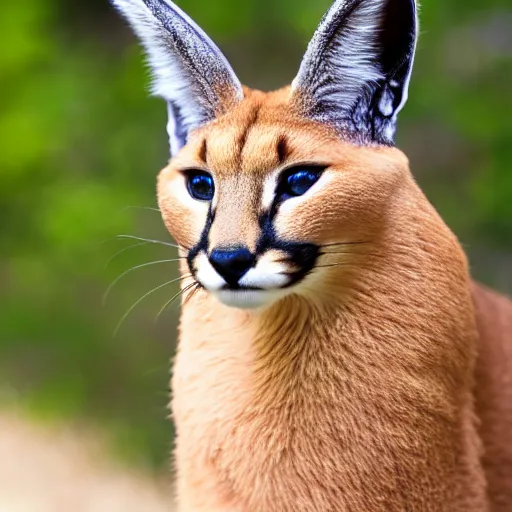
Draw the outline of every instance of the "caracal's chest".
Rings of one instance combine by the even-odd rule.
[[[173,371],[172,386],[172,410],[178,436],[186,432],[182,439],[191,445],[198,443],[206,451],[213,450],[227,434],[236,429],[236,421],[252,402],[252,380],[255,356],[252,342],[255,335],[256,327],[249,314],[244,312],[226,308],[209,297],[200,297],[185,308],[182,314],[179,345]]]
[[[183,312],[180,344],[173,372],[173,393],[172,408],[177,430],[176,460],[179,470],[178,479],[181,497],[186,495],[191,511],[244,510],[293,510],[294,503],[315,503],[313,510],[332,510],[330,499],[335,495],[338,503],[343,480],[340,476],[345,443],[342,438],[347,435],[339,422],[317,415],[310,405],[304,405],[301,400],[288,406],[281,401],[264,400],[256,367],[257,356],[253,344],[259,328],[246,313],[218,306],[211,300],[206,300]],[[325,482],[314,484],[314,476],[322,474]],[[332,414],[336,407],[324,407],[323,414]],[[319,496],[313,497],[310,491],[318,486]],[[309,481],[308,487],[303,484],[304,477]],[[318,433],[326,441],[315,437]]]

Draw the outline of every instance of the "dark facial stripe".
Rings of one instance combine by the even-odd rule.
[[[291,281],[284,287],[290,287],[305,278],[315,266],[317,260],[320,254],[320,247],[315,244],[280,240],[277,235],[273,223],[274,219],[278,211],[280,203],[276,197],[270,209],[260,215],[259,222],[261,233],[257,246],[257,254],[261,254],[270,249],[276,249],[285,252],[288,256],[289,260],[299,269],[289,275]]]
[[[207,143],[206,138],[202,140],[201,146],[199,152],[199,158],[203,163],[207,164]]]
[[[242,161],[242,156],[245,145],[247,141],[248,135],[253,126],[257,123],[260,109],[260,105],[257,105],[251,113],[251,116],[244,130],[240,136],[238,142],[239,151],[238,158],[238,162],[241,167]]]
[[[198,254],[202,251],[207,252],[208,248],[208,244],[209,232],[213,223],[215,216],[215,212],[210,204],[205,225],[201,234],[201,236],[197,244],[191,248],[187,256],[187,262],[191,273],[195,274],[193,263]]]

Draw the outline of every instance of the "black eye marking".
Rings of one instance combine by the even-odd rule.
[[[318,180],[324,171],[326,167],[307,165],[288,168],[281,176],[276,192],[276,197],[281,202],[287,199],[300,196],[306,193]]]
[[[199,151],[199,156],[200,160],[206,164],[207,162],[207,142],[205,137],[202,142]]]
[[[301,242],[297,242],[282,240],[277,235],[273,224],[273,220],[277,210],[274,208],[259,215],[259,222],[261,234],[257,244],[256,254],[264,254],[267,250],[276,249],[281,251],[286,254],[290,262],[294,263],[298,269],[288,274],[289,280],[284,288],[290,287],[302,280],[314,269],[318,258],[320,254],[320,247],[313,243]]]
[[[285,136],[281,136],[278,140],[277,147],[277,151],[279,162],[282,163],[285,161],[288,156],[289,151],[288,150],[287,141]]]
[[[195,199],[203,201],[211,201],[213,198],[215,190],[213,177],[208,172],[201,170],[191,170],[183,171],[185,175],[188,191],[191,196]]]
[[[212,207],[211,202],[209,205],[208,212],[205,224],[202,231],[200,238],[196,245],[191,248],[187,256],[187,261],[191,274],[195,276],[196,270],[194,267],[194,261],[198,254],[202,251],[206,253],[208,249],[208,239],[210,230],[215,218],[215,211]]]

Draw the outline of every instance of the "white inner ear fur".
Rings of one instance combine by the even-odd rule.
[[[183,146],[183,141],[178,135],[178,130],[177,121],[175,118],[174,113],[169,103],[167,108],[168,112],[167,132],[169,137],[169,141],[170,151],[171,155],[176,155]]]
[[[346,23],[340,29],[326,48],[325,40],[328,36],[337,16],[345,8],[346,0],[336,0],[320,24],[309,45],[300,67],[299,72],[292,84],[292,89],[300,89],[311,90],[313,84],[315,95],[343,110],[350,110],[357,102],[361,94],[362,88],[365,84],[376,82],[384,77],[378,63],[379,52],[377,35],[381,25],[385,3],[381,0],[370,0],[361,2],[349,16]]]
[[[361,143],[393,144],[398,114],[406,104],[418,31],[415,0],[336,0],[322,20],[307,49],[297,76],[292,84],[292,99],[296,100],[307,117],[330,125]],[[395,42],[390,42],[384,32],[395,31],[400,38]],[[401,13],[398,21],[401,25],[395,25],[397,11]]]
[[[156,95],[162,97],[172,104],[175,110],[169,109],[169,121],[167,125],[172,155],[176,154],[186,141],[186,135],[192,130],[215,118],[220,93],[232,96],[233,103],[243,98],[242,86],[225,57],[219,49],[196,23],[170,0],[150,0],[151,8],[147,6],[143,0],[110,0],[129,22],[145,48],[153,75],[152,92]]]

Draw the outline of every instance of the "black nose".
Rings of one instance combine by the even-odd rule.
[[[255,257],[248,249],[241,247],[238,248],[225,250],[221,249],[212,251],[209,257],[209,261],[214,268],[227,283],[232,286],[237,285],[239,281],[255,263]]]

